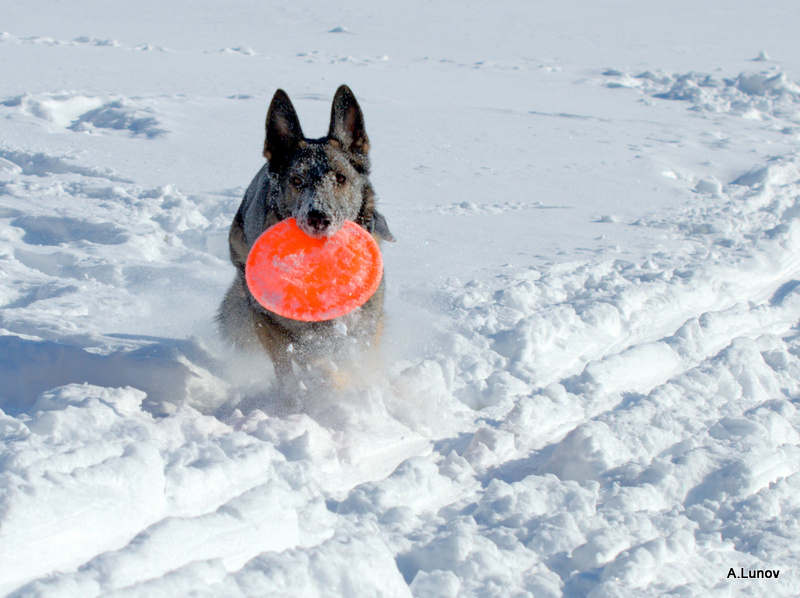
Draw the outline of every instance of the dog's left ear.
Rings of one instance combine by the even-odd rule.
[[[330,127],[328,137],[333,140],[337,141],[342,145],[344,150],[352,153],[366,155],[370,150],[369,141],[365,130],[363,114],[353,93],[347,85],[340,85],[334,97],[332,106]]]
[[[295,110],[287,94],[282,89],[278,89],[274,95],[269,108],[266,121],[266,135],[263,153],[264,157],[273,165],[279,165],[289,155],[296,150],[303,137],[301,126]]]

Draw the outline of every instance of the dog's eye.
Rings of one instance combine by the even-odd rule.
[[[302,187],[303,185],[303,179],[299,176],[294,176],[290,178],[290,183],[295,187]]]
[[[342,185],[347,181],[347,179],[344,174],[338,173],[336,175],[336,180],[337,184]]]

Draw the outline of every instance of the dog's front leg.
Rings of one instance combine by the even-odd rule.
[[[292,361],[290,356],[292,349],[292,340],[284,333],[276,328],[264,315],[255,313],[254,318],[254,328],[259,341],[267,352],[271,360],[280,386],[287,388],[293,376]]]

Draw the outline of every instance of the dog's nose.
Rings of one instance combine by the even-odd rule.
[[[306,221],[311,228],[318,232],[324,232],[331,224],[331,219],[327,214],[319,210],[313,209],[308,212]]]

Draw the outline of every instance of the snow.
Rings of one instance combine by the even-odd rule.
[[[402,3],[144,2],[129,4],[6,0],[0,37],[0,332],[0,594],[12,596],[790,596],[800,594],[800,334],[800,65],[796,34],[800,18],[793,2],[581,2],[541,4],[407,1]],[[344,82],[353,89],[365,114],[379,205],[398,241],[383,244],[387,289],[387,324],[379,361],[365,361],[346,384],[313,390],[303,412],[289,413],[276,403],[273,375],[265,356],[236,353],[217,340],[212,317],[234,273],[227,256],[227,230],[247,185],[260,167],[265,112],[276,88],[289,92],[308,136],[325,134],[333,91]]]

